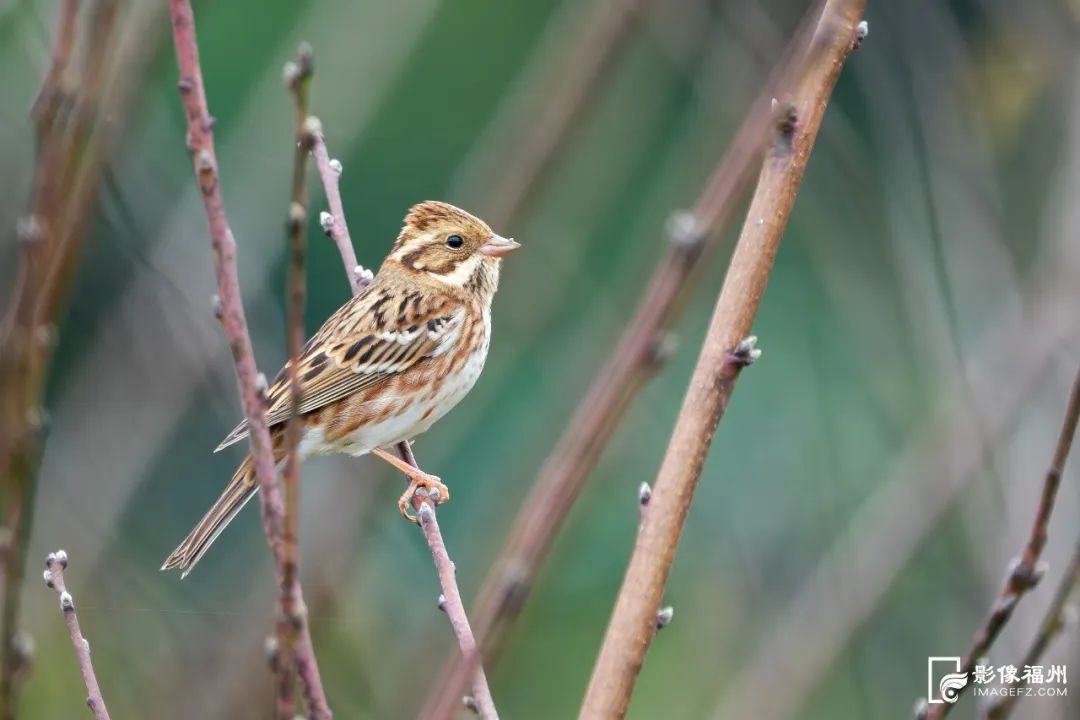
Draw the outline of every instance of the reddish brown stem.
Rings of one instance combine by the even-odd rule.
[[[1047,610],[1029,649],[1020,667],[1034,666],[1039,661],[1054,638],[1059,635],[1065,626],[1065,611],[1068,601],[1080,583],[1080,542],[1078,542],[1063,577]],[[1000,720],[1009,716],[1019,698],[1024,695],[1023,688],[1029,684],[1029,675],[1023,674],[1015,685],[1016,691],[1003,696],[990,706],[984,717],[988,720]]]
[[[803,22],[733,138],[730,148],[718,164],[691,212],[673,214],[667,225],[667,252],[651,277],[641,301],[613,353],[599,373],[540,472],[509,533],[506,546],[482,586],[471,613],[478,639],[489,667],[524,606],[534,578],[549,553],[562,526],[584,488],[603,451],[639,391],[663,365],[668,353],[668,331],[676,322],[701,270],[716,252],[757,165],[768,124],[771,100],[782,79],[790,76],[812,33],[814,15]],[[447,717],[450,699],[460,696],[470,670],[454,657],[429,695],[427,717]]]
[[[296,60],[286,66],[285,76],[296,109],[291,197],[286,222],[290,258],[287,297],[288,316],[286,325],[289,387],[291,414],[286,426],[286,456],[282,482],[285,496],[282,544],[282,563],[277,630],[278,649],[277,678],[277,712],[280,720],[293,720],[296,714],[294,695],[293,657],[299,628],[307,624],[299,599],[299,484],[300,462],[298,447],[302,432],[302,423],[299,417],[302,389],[298,367],[305,336],[303,317],[306,298],[304,262],[306,246],[307,212],[307,160],[312,143],[308,103],[310,79],[313,72],[313,61],[310,49],[305,45],[299,50]]]
[[[370,275],[365,272],[358,263],[346,220],[340,190],[340,176],[343,170],[340,162],[330,158],[323,134],[321,129],[313,133],[312,152],[323,186],[330,212],[322,214],[321,223],[324,231],[335,243],[340,253],[353,294],[358,294],[370,281]]]
[[[56,591],[60,601],[60,607],[65,619],[81,673],[87,692],[87,704],[96,720],[109,720],[109,715],[92,665],[89,642],[82,635],[72,596],[66,588],[64,575],[68,562],[66,551],[60,550],[49,554],[46,563],[47,568],[44,574],[46,585]]]
[[[1019,558],[1015,560],[1001,591],[983,622],[977,630],[962,663],[961,672],[970,676],[976,665],[986,654],[1012,616],[1020,599],[1038,583],[1045,571],[1038,563],[1048,538],[1048,524],[1053,511],[1064,467],[1070,451],[1080,415],[1080,371],[1079,369],[1069,396],[1065,414],[1052,458],[1044,479],[1040,499],[1029,535]],[[955,702],[946,702],[923,706],[917,713],[927,719],[939,720],[948,714]],[[972,682],[955,690],[957,700]]]
[[[242,303],[236,265],[236,243],[228,223],[220,188],[212,129],[213,121],[208,110],[196,38],[193,13],[189,0],[170,0],[170,13],[180,75],[179,89],[187,120],[188,142],[208,224],[221,307],[221,321],[231,348],[249,432],[250,449],[260,487],[260,500],[264,530],[274,558],[275,568],[280,583],[284,571],[283,548],[283,505],[265,415],[264,380],[260,381]],[[316,718],[331,718],[306,622],[300,629],[295,651],[297,668],[308,698],[311,715]],[[303,608],[302,595],[297,587],[297,604]]]
[[[414,508],[417,512],[419,522],[432,555],[443,593],[440,608],[448,615],[462,655],[470,665],[476,664],[477,646],[456,581],[454,565],[450,558],[437,521],[434,505],[422,491],[414,495]],[[361,292],[371,280],[371,275],[358,266],[345,219],[338,184],[341,171],[340,163],[335,164],[330,160],[323,136],[316,124],[311,135],[311,145],[331,210],[329,220],[323,219],[323,228],[337,245],[354,294]],[[498,716],[483,669],[478,665],[473,675],[473,690],[468,702],[485,718],[497,720]],[[397,449],[402,459],[414,467],[419,467],[409,441],[398,443]]]
[[[17,682],[29,667],[16,642],[26,555],[26,542],[30,534],[45,411],[41,405],[45,380],[56,341],[56,324],[74,273],[105,158],[108,141],[114,130],[102,126],[99,110],[103,105],[101,91],[102,64],[111,41],[116,13],[115,0],[103,0],[88,27],[77,80],[68,77],[75,46],[78,0],[62,1],[51,48],[51,63],[32,109],[36,146],[34,174],[28,212],[18,220],[15,236],[19,246],[19,265],[6,313],[0,324],[0,489],[3,493],[5,542],[0,555],[4,577],[3,606],[0,616],[0,720],[12,720],[17,714]],[[107,106],[116,126],[124,115],[119,103]]]
[[[779,108],[772,147],[768,153],[700,355],[656,481],[649,504],[579,716],[583,718],[623,718],[649,644],[655,632],[657,612],[689,507],[711,442],[745,360],[743,339],[750,331],[829,97],[845,60],[855,43],[857,24],[864,4],[863,0],[829,0],[824,9],[811,45],[812,54],[790,101]]]
[[[470,666],[476,666],[472,676],[472,695],[465,700],[486,720],[497,720],[498,716],[483,668],[473,660],[478,654],[477,646],[457,584],[455,566],[450,558],[438,524],[434,505],[424,490],[420,489],[413,497],[413,506],[432,555],[442,591],[439,606],[448,616],[462,655]],[[419,468],[409,442],[400,442],[397,447],[401,458],[414,467]]]

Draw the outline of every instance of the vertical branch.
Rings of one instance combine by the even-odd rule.
[[[789,104],[784,102],[776,122],[773,144],[765,159],[751,205],[725,279],[707,335],[663,461],[586,695],[580,713],[580,718],[623,718],[654,631],[664,587],[709,446],[742,367],[752,360],[753,345],[748,337],[826,106],[846,57],[855,45],[864,0],[828,0],[811,44],[813,53]]]
[[[284,74],[286,84],[294,99],[296,114],[291,198],[286,223],[290,258],[287,297],[287,360],[291,414],[286,425],[286,456],[283,477],[284,497],[284,523],[282,539],[282,565],[277,633],[278,647],[277,676],[277,709],[280,720],[292,720],[296,714],[294,698],[293,656],[298,628],[305,623],[298,601],[299,571],[299,465],[298,446],[304,428],[299,415],[302,390],[298,366],[304,340],[304,311],[306,296],[304,267],[307,223],[307,159],[312,143],[308,112],[310,79],[313,72],[313,60],[310,48],[303,44],[298,52],[296,60],[286,64]]]
[[[476,664],[472,682],[472,695],[464,698],[464,703],[486,720],[497,720],[498,716],[483,668],[477,663],[478,649],[456,581],[455,565],[450,558],[438,524],[434,504],[429,498],[425,489],[420,488],[413,497],[413,505],[433,558],[442,591],[438,605],[448,616],[462,655],[468,665]],[[398,443],[398,451],[402,459],[414,467],[419,468],[409,442]]]
[[[76,655],[87,693],[87,704],[96,720],[109,720],[109,715],[92,664],[89,643],[82,635],[72,596],[65,587],[64,573],[68,564],[68,558],[64,549],[48,555],[44,577],[47,586],[55,590],[60,600],[60,604]]]
[[[649,281],[637,309],[617,345],[576,410],[559,441],[543,465],[509,533],[509,539],[484,582],[470,614],[485,658],[495,658],[505,637],[522,610],[534,579],[606,446],[640,390],[663,365],[669,348],[668,333],[677,321],[702,267],[713,257],[749,183],[767,131],[771,99],[782,79],[791,76],[795,60],[802,58],[817,15],[806,16],[735,135],[727,153],[721,158],[691,212],[673,213],[666,227],[667,251]],[[429,695],[429,707],[442,703],[428,715],[446,717],[449,702],[460,695],[470,671],[458,658],[452,659]]]
[[[1052,458],[1044,479],[1040,499],[1029,535],[1019,558],[1014,561],[1002,590],[982,624],[977,630],[962,663],[961,672],[970,677],[980,659],[984,657],[1011,617],[1022,596],[1036,586],[1045,573],[1045,565],[1039,560],[1048,538],[1048,524],[1052,514],[1065,464],[1070,451],[1080,415],[1080,371],[1079,369],[1070,393],[1066,411]],[[939,720],[948,714],[955,702],[922,705],[918,713],[922,717]],[[955,689],[957,701],[971,683]]]
[[[4,577],[3,606],[0,616],[0,720],[14,719],[17,708],[17,679],[23,675],[27,661],[16,638],[27,541],[30,531],[45,414],[41,405],[46,374],[56,342],[56,323],[68,291],[88,225],[87,219],[100,177],[107,141],[114,131],[103,123],[100,112],[101,77],[116,18],[116,1],[102,0],[91,16],[78,79],[69,78],[75,44],[79,0],[64,0],[60,6],[50,53],[50,65],[32,109],[36,144],[34,173],[27,213],[17,223],[14,236],[19,247],[19,266],[8,307],[0,324],[0,483],[4,507],[4,539],[0,552]],[[107,109],[118,118],[122,110],[115,102]]]
[[[279,580],[284,572],[282,532],[284,511],[265,414],[265,380],[257,370],[240,294],[236,263],[236,243],[228,223],[220,188],[212,130],[213,122],[208,110],[196,39],[193,13],[189,0],[170,0],[170,15],[180,75],[178,86],[187,120],[188,142],[208,224],[220,301],[220,318],[233,354],[237,377],[249,430],[250,450],[260,488],[261,516]],[[306,624],[299,628],[295,652],[298,671],[306,693],[312,718],[328,718],[332,715],[325,698],[308,628]],[[297,584],[295,601],[299,609],[303,607],[302,594]]]

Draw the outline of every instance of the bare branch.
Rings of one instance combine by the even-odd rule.
[[[320,219],[324,231],[336,244],[343,261],[350,287],[354,295],[358,294],[372,279],[370,272],[366,271],[358,264],[345,217],[340,191],[340,177],[344,169],[338,160],[330,158],[321,128],[313,133],[312,150],[330,210],[321,214]]]
[[[265,401],[259,385],[266,386],[265,377],[260,384],[241,298],[236,268],[236,243],[228,223],[219,184],[212,130],[213,120],[208,111],[198,54],[192,9],[188,0],[170,0],[171,18],[180,74],[179,89],[188,124],[188,145],[203,200],[213,252],[215,272],[219,290],[215,311],[222,324],[232,350],[246,418],[250,432],[251,453],[260,487],[263,522],[276,562],[280,568],[282,500],[277,484],[270,438],[265,419]]]
[[[259,377],[241,298],[236,265],[236,243],[228,223],[220,188],[212,130],[213,122],[208,110],[196,39],[193,13],[189,0],[170,0],[170,13],[180,75],[179,88],[188,124],[188,148],[191,153],[208,223],[221,308],[220,318],[232,351],[249,432],[250,450],[260,488],[259,494],[264,530],[274,558],[277,576],[280,582],[284,574],[283,543],[283,506],[265,414],[265,393],[260,391]],[[300,629],[295,651],[299,674],[304,685],[312,717],[329,718],[332,714],[326,701],[306,622]],[[298,586],[296,601],[301,608],[303,601]]]
[[[63,0],[58,15],[50,53],[50,67],[35,100],[31,115],[35,120],[39,144],[52,128],[63,94],[64,76],[67,71],[75,43],[76,23],[80,0]]]
[[[449,556],[437,521],[435,505],[421,487],[413,497],[413,505],[436,567],[442,592],[437,605],[448,616],[462,655],[467,665],[476,667],[472,682],[472,694],[462,700],[468,707],[473,708],[484,720],[497,720],[498,716],[484,671],[477,661],[478,649],[457,584],[455,566]],[[419,468],[409,442],[398,443],[398,451],[403,460],[415,467]]]
[[[1066,625],[1067,619],[1068,601],[1080,583],[1080,542],[1078,542],[1063,578],[1046,612],[1033,641],[1023,660],[1022,667],[1035,665],[1043,655],[1053,639],[1059,635]],[[1018,699],[1024,694],[1022,689],[1029,684],[1029,676],[1023,674],[1014,685],[1016,692],[1003,695],[988,710],[985,716],[988,720],[1000,720],[1009,716]]]
[[[310,47],[302,45],[295,60],[285,64],[284,80],[294,99],[296,113],[294,145],[294,161],[291,196],[286,222],[290,260],[287,297],[287,325],[288,371],[291,414],[286,426],[286,457],[282,480],[285,498],[282,544],[282,562],[277,629],[278,657],[277,668],[277,713],[280,720],[292,720],[296,715],[294,696],[293,658],[299,629],[307,624],[300,597],[299,574],[299,482],[300,460],[298,448],[303,429],[299,414],[302,390],[298,366],[305,338],[303,317],[306,295],[304,260],[306,248],[307,210],[307,161],[313,138],[312,126],[318,122],[308,116],[310,79],[313,73],[313,59]]]
[[[472,695],[461,698],[464,704],[485,719],[497,720],[498,716],[483,669],[479,667],[477,647],[457,585],[454,565],[449,556],[438,525],[434,505],[422,488],[413,496],[413,504],[426,540],[429,546],[443,592],[439,595],[438,608],[448,615],[462,654],[470,665],[478,665],[474,677]],[[331,212],[322,214],[321,223],[327,235],[333,238],[339,249],[347,276],[356,295],[372,281],[372,274],[358,265],[345,218],[338,182],[342,169],[340,162],[330,159],[320,127],[316,125],[311,133],[311,147],[324,187]],[[398,454],[410,465],[419,468],[409,442],[398,443]]]
[[[714,312],[713,319],[666,453],[653,488],[653,494],[579,715],[583,718],[623,718],[655,627],[657,610],[708,447],[742,368],[756,357],[749,333],[833,86],[854,43],[856,27],[864,4],[863,0],[830,0],[825,6],[811,46],[814,50],[790,101],[778,107],[772,147],[765,158],[758,184]]]
[[[1014,562],[1002,590],[982,624],[976,632],[962,663],[961,672],[970,676],[979,660],[984,657],[1011,617],[1022,596],[1036,586],[1046,571],[1039,560],[1048,538],[1048,525],[1056,499],[1065,463],[1069,454],[1080,414],[1080,371],[1078,371],[1069,398],[1065,415],[1051,462],[1044,479],[1040,500],[1028,539],[1019,558]],[[955,702],[936,703],[926,712],[925,717],[934,720],[939,720],[947,715]],[[955,689],[957,699],[971,683]]]
[[[971,384],[967,386],[946,377],[942,385],[948,389],[921,421],[921,426],[889,464],[872,495],[853,512],[840,533],[781,611],[768,620],[764,636],[721,692],[721,699],[709,716],[717,720],[752,716],[757,720],[782,720],[799,717],[808,697],[820,686],[854,637],[871,619],[923,543],[968,491],[984,460],[987,444],[1000,444],[1054,358],[1080,340],[1080,321],[1061,322],[1062,309],[1073,305],[1077,278],[1071,264],[1062,262],[1060,254],[1052,253],[1031,273],[1035,280],[1022,292],[1023,304],[1028,311],[991,327],[972,344],[965,373]],[[970,407],[970,397],[992,396],[994,401],[981,411]],[[897,513],[897,508],[917,507],[918,513]],[[784,686],[778,689],[774,677],[783,676]]]
[[[590,387],[539,473],[510,531],[505,546],[481,588],[471,614],[481,648],[489,667],[525,604],[533,580],[550,551],[563,524],[588,481],[602,453],[638,393],[663,365],[671,350],[670,328],[677,322],[701,268],[711,261],[752,177],[767,130],[771,99],[782,79],[790,76],[808,43],[816,14],[803,22],[736,133],[728,151],[718,164],[691,212],[674,212],[666,225],[666,254],[655,269],[633,317],[628,321],[620,341]],[[429,706],[439,698],[456,697],[464,686],[469,670],[452,658],[429,696]],[[447,713],[445,702],[438,708],[424,714],[440,717]]]
[[[63,549],[47,556],[44,578],[47,586],[55,590],[60,600],[60,605],[75,651],[79,666],[87,692],[87,704],[96,720],[109,720],[109,715],[92,664],[89,643],[82,635],[72,596],[65,587],[64,573],[68,564],[68,556]]]
[[[27,542],[31,528],[42,432],[47,418],[41,403],[46,376],[57,339],[56,323],[71,286],[109,143],[126,109],[115,94],[102,98],[103,63],[114,36],[116,0],[102,0],[86,32],[77,80],[68,76],[77,34],[78,0],[62,0],[52,41],[50,65],[32,109],[35,131],[35,165],[27,213],[16,223],[15,234],[19,250],[19,265],[6,313],[0,324],[0,488],[3,492],[5,537],[1,562],[5,580],[0,625],[0,720],[12,720],[17,714],[17,680],[28,670],[17,641]],[[100,123],[103,106],[116,122]]]

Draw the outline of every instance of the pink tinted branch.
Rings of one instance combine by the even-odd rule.
[[[1045,475],[1040,498],[1029,536],[1019,558],[1014,562],[1002,590],[982,624],[975,633],[970,647],[965,655],[961,670],[966,675],[970,675],[979,661],[984,657],[1011,617],[1021,597],[1036,586],[1046,571],[1040,564],[1040,557],[1048,539],[1048,524],[1053,511],[1064,467],[1070,451],[1080,415],[1080,371],[1079,369],[1069,396],[1065,414],[1051,461]],[[947,715],[955,702],[921,706],[917,713],[919,716],[934,720],[939,720]],[[971,683],[955,689],[957,699]]]
[[[231,348],[249,432],[250,449],[259,484],[262,521],[279,579],[282,573],[283,506],[265,414],[265,377],[258,373],[241,298],[236,263],[236,243],[228,222],[220,188],[212,129],[214,121],[209,114],[200,64],[192,8],[189,0],[170,0],[170,15],[180,75],[179,89],[187,120],[188,145],[202,197],[209,230],[220,301],[220,318]],[[313,718],[330,718],[332,714],[326,700],[307,625],[301,629],[296,649],[298,668]],[[298,590],[298,604],[303,603]]]
[[[67,568],[68,558],[64,550],[49,554],[46,563],[47,568],[44,574],[46,585],[56,591],[76,655],[87,693],[87,703],[96,720],[109,720],[109,714],[96,678],[91,659],[89,643],[82,635],[72,596],[67,590],[64,579],[64,572]]]
[[[370,282],[371,277],[358,263],[346,221],[340,191],[340,176],[343,170],[340,161],[330,158],[323,133],[320,131],[313,133],[312,151],[323,186],[330,212],[323,212],[319,218],[324,231],[336,244],[343,261],[352,292],[356,295]]]
[[[484,720],[497,720],[498,716],[483,668],[478,660],[478,647],[470,625],[456,580],[455,566],[450,558],[438,524],[434,505],[421,487],[413,497],[413,505],[417,513],[418,520],[432,555],[442,591],[439,606],[448,616],[464,661],[469,667],[475,667],[472,683],[472,695],[464,700],[467,706],[479,713]],[[400,457],[414,467],[419,468],[409,442],[402,442],[397,445]]]
[[[418,519],[433,558],[442,591],[440,607],[447,614],[463,657],[468,665],[476,666],[472,694],[464,701],[485,719],[497,720],[498,716],[483,668],[479,666],[477,644],[469,622],[456,580],[455,566],[450,558],[438,524],[434,506],[423,491],[419,491],[414,497],[414,507],[418,514]],[[354,295],[362,291],[372,280],[371,274],[358,265],[346,222],[338,183],[342,170],[340,162],[330,159],[323,134],[316,128],[311,134],[312,151],[322,180],[331,212],[322,214],[321,221],[324,230],[337,244]],[[409,442],[400,442],[397,448],[401,458],[414,467],[419,467]]]
[[[187,118],[188,146],[203,201],[210,236],[220,303],[220,318],[232,352],[249,434],[252,457],[260,487],[263,523],[276,562],[280,568],[282,501],[278,487],[270,437],[265,417],[265,377],[261,378],[257,368],[241,299],[236,263],[236,243],[228,223],[220,188],[212,130],[213,120],[208,111],[196,40],[193,14],[189,0],[170,0],[171,17],[180,75],[178,86]]]
[[[448,554],[438,523],[433,503],[425,497],[418,496],[417,508],[418,519],[431,552],[443,593],[441,607],[446,612],[462,653],[466,660],[476,657],[478,650],[456,581],[455,567]],[[483,668],[477,665],[472,686],[471,704],[467,698],[466,704],[474,706],[482,718],[496,720],[498,716]]]

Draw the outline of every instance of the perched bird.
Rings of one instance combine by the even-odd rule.
[[[497,288],[502,257],[521,246],[516,241],[496,235],[483,221],[448,203],[427,201],[410,208],[396,243],[371,283],[330,317],[303,349],[298,368],[302,391],[299,409],[303,430],[299,446],[300,457],[322,454],[377,455],[407,474],[411,486],[399,501],[399,509],[408,520],[411,497],[419,486],[438,493],[438,503],[449,499],[448,489],[436,477],[423,472],[390,453],[389,449],[424,432],[458,403],[475,384],[484,366],[491,338],[491,303]],[[259,487],[250,455],[246,456],[218,501],[165,561],[161,569],[180,569],[185,576]],[[268,390],[267,422],[270,428],[275,460],[281,464],[285,455],[285,428],[291,412],[287,363]],[[246,421],[237,426],[216,449],[221,450],[247,437]]]

